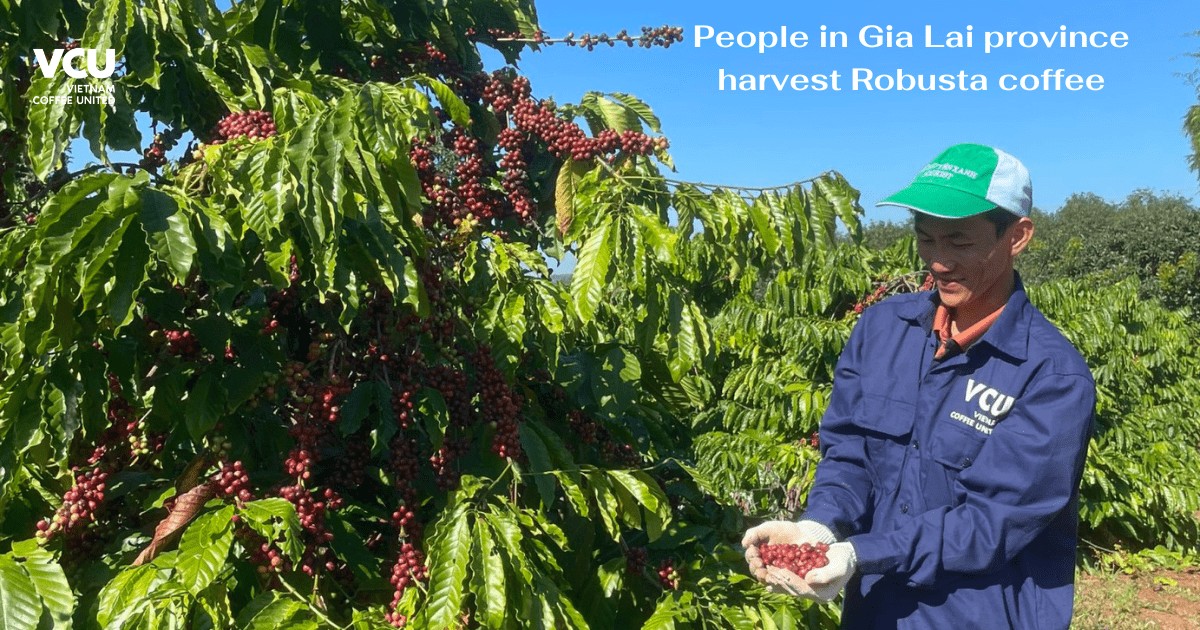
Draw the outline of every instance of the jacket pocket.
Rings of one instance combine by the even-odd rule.
[[[981,449],[988,438],[972,429],[957,426],[950,421],[943,421],[938,424],[931,433],[928,454],[933,463],[932,470],[927,470],[925,495],[929,507],[940,505],[956,505],[965,500],[965,495],[956,491],[955,485],[961,472],[973,465]]]
[[[871,471],[876,481],[876,487],[882,490],[881,496],[890,495],[897,487],[914,424],[915,408],[912,404],[881,396],[866,394],[863,398],[855,415],[855,421],[864,432],[867,454],[870,460]]]
[[[987,437],[972,430],[955,426],[948,421],[942,421],[934,430],[931,437],[930,452],[933,459],[948,469],[959,472],[973,464]]]
[[[869,433],[876,433],[882,437],[895,439],[907,436],[913,428],[915,408],[912,404],[877,395],[864,394],[855,416],[856,423]]]

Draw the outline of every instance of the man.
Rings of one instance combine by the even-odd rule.
[[[819,428],[822,457],[801,521],[771,521],[749,530],[743,540],[750,571],[774,590],[827,602],[845,588],[843,628],[1067,628],[1072,614],[1079,488],[1095,404],[1095,385],[1088,367],[1073,345],[1029,302],[1012,262],[1034,235],[1030,217],[1032,188],[1026,168],[1009,154],[983,145],[965,144],[950,147],[925,167],[908,187],[879,203],[913,210],[919,254],[936,281],[934,291],[895,296],[864,311],[836,367],[832,400]],[[763,566],[759,544],[829,543],[828,564],[802,578],[780,568]]]

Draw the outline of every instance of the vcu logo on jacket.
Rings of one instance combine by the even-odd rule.
[[[995,425],[1011,408],[1015,401],[1013,396],[1007,395],[984,383],[977,382],[973,379],[968,379],[964,402],[968,404],[974,403],[979,409],[969,409],[969,415],[958,411],[950,411],[951,418],[986,435],[991,435]]]
[[[969,403],[976,398],[980,410],[991,415],[997,420],[1009,411],[1014,402],[1014,397],[1002,393],[986,384],[977,382],[973,379],[968,379],[965,397],[965,401]]]

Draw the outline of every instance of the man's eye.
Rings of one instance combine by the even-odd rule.
[[[973,243],[966,242],[968,243],[951,243],[952,247],[959,249],[966,249],[972,247]]]

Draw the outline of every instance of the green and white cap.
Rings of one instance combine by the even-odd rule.
[[[924,167],[909,186],[877,203],[880,206],[897,206],[943,218],[964,218],[983,213],[998,207],[1021,217],[1029,216],[1032,205],[1032,185],[1027,168],[1012,155],[991,147],[975,144],[958,144],[947,149]]]

